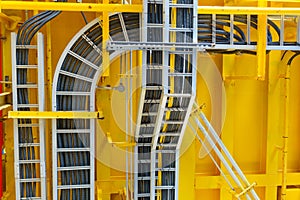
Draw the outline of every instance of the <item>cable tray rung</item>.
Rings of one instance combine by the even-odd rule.
[[[19,160],[18,163],[21,164],[36,164],[42,162],[39,160]]]
[[[175,189],[175,186],[155,186],[155,189],[158,190],[170,190]]]
[[[89,92],[85,92],[71,91],[56,91],[56,95],[60,95],[73,96],[89,96],[92,94]]]
[[[84,184],[80,185],[59,185],[58,184],[57,189],[63,190],[64,189],[85,189],[83,188],[87,189],[92,187],[91,186],[90,184]]]
[[[187,108],[181,107],[168,107],[164,109],[167,111],[187,111]]]
[[[36,84],[19,84],[15,87],[19,88],[32,89],[38,88],[38,85]]]
[[[165,94],[166,96],[171,97],[191,97],[192,95],[193,94],[183,93],[174,93],[170,94]]]
[[[150,197],[150,193],[139,193],[138,192],[137,197],[143,198],[144,197]]]
[[[170,7],[179,8],[192,8],[195,6],[192,4],[174,4],[170,3],[169,5]]]
[[[36,147],[40,146],[40,143],[19,143],[19,147]]]
[[[41,179],[39,178],[27,178],[23,179],[19,179],[20,182],[23,183],[37,182],[41,182]]]
[[[57,171],[70,171],[85,170],[89,170],[92,168],[89,166],[73,166],[71,167],[59,167],[58,166]]]
[[[168,120],[170,121],[162,121],[162,124],[183,124],[183,121],[174,121]]]
[[[191,73],[181,73],[177,72],[179,73],[169,73],[169,77],[170,76],[174,77],[172,76],[176,77],[174,76],[179,77],[183,76],[192,77],[193,74]]]
[[[19,69],[37,69],[38,67],[38,65],[16,65],[16,68]]]
[[[148,103],[159,104],[160,103],[160,99],[146,99],[145,98],[144,103]]]
[[[89,152],[90,150],[90,148],[58,148],[57,147],[56,152]]]
[[[154,116],[158,114],[157,112],[148,112],[146,113],[142,113],[142,116]]]
[[[39,124],[18,124],[18,127],[23,127],[21,128],[30,127],[39,127]]]
[[[70,133],[75,134],[86,133],[90,133],[90,129],[58,129],[57,128],[56,133]]]
[[[16,45],[16,49],[37,49],[37,45]]]
[[[40,106],[37,104],[18,104],[17,107],[20,108],[37,108]]]
[[[145,128],[150,127],[155,127],[155,123],[151,123],[147,124],[141,124],[140,127],[147,127]]]

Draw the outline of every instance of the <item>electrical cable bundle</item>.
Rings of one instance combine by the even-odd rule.
[[[46,23],[58,15],[61,11],[46,11],[32,17],[23,23],[21,27],[19,28],[17,36],[17,45],[30,45],[31,42],[34,36],[42,27]],[[35,163],[21,163],[20,166],[20,179],[32,179],[37,177],[37,173],[39,170],[39,166]],[[20,185],[20,194],[21,198],[32,197],[38,197],[40,193],[37,188],[38,187],[36,182],[21,182]],[[39,154],[33,146],[19,146],[19,160],[35,160]],[[18,127],[19,141],[20,145],[23,143],[34,143],[33,131],[31,127]],[[16,54],[16,65],[28,65],[29,55],[29,49],[17,49]],[[13,102],[19,104],[29,104],[29,93],[27,88],[18,88],[17,90],[18,102]],[[17,84],[28,84],[28,76],[27,69],[17,69]],[[17,124],[30,124],[32,123],[30,119],[19,119]],[[25,111],[30,111],[30,106],[22,108],[18,108],[18,110]]]
[[[59,71],[56,84],[53,89],[60,94],[56,94],[56,111],[90,111],[90,97],[89,92],[91,92],[92,82],[96,75],[97,71],[101,70],[102,58],[102,25],[99,21],[87,25],[81,35],[77,37],[69,48],[61,64],[55,71]],[[90,119],[57,119],[57,133],[52,133],[57,135],[57,148],[62,149],[70,149],[70,151],[61,151],[57,152],[58,156],[58,168],[74,168],[74,170],[62,170],[58,171],[58,179],[61,180],[60,186],[67,186],[66,188],[57,190],[58,199],[65,200],[86,200],[91,199],[90,188],[83,186],[91,184],[90,176],[91,178],[90,170],[91,158],[90,151],[79,150],[91,147],[90,141],[95,140],[90,138]],[[129,39],[135,41],[139,41],[139,14],[129,13],[122,13]],[[110,16],[109,26],[110,28],[109,35],[114,40],[125,40],[119,17],[120,14]],[[67,95],[63,92],[69,92]]]

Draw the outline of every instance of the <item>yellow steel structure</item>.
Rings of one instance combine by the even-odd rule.
[[[78,111],[74,112],[70,111],[60,111],[56,112],[46,111],[9,111],[8,114],[8,118],[16,119],[20,118],[18,119],[69,119],[67,118],[74,119],[103,119],[104,117],[102,113],[103,112],[82,112]]]
[[[258,26],[258,39],[259,43],[257,56],[245,55],[212,55],[208,57],[199,54],[201,61],[199,67],[206,65],[217,68],[223,77],[226,94],[222,94],[226,102],[225,107],[219,113],[226,112],[221,138],[251,183],[256,182],[255,188],[262,200],[275,200],[279,199],[300,200],[300,161],[299,157],[300,145],[300,128],[299,124],[300,108],[300,60],[296,59],[290,66],[285,65],[292,52],[287,52],[285,58],[281,59],[283,52],[279,51],[272,51],[266,55],[266,40],[264,36],[266,32],[266,15],[300,15],[300,1],[274,0],[270,1],[214,0],[205,2],[199,1],[198,14],[244,14],[259,15]],[[14,194],[13,150],[12,118],[42,118],[46,119],[65,118],[106,118],[98,121],[99,127],[96,133],[104,131],[106,138],[97,135],[96,141],[99,152],[105,147],[112,151],[104,158],[114,163],[119,157],[114,155],[115,148],[122,149],[134,146],[135,142],[126,142],[124,132],[114,120],[115,111],[110,108],[111,98],[115,93],[109,90],[103,90],[97,91],[97,105],[99,112],[50,112],[51,104],[51,91],[53,71],[62,51],[69,41],[78,30],[85,25],[78,11],[85,11],[88,21],[101,16],[104,30],[103,38],[108,39],[108,21],[109,13],[116,12],[142,12],[142,6],[140,1],[133,1],[133,5],[125,4],[113,4],[106,0],[101,3],[91,1],[82,3],[38,2],[26,1],[0,1],[0,10],[1,34],[4,38],[2,51],[3,61],[3,76],[11,77],[10,48],[10,31],[7,26],[17,21],[13,16],[22,17],[23,22],[26,10],[56,10],[69,11],[62,14],[43,30],[47,43],[47,86],[48,92],[47,105],[48,111],[42,112],[9,112],[4,127],[6,153],[4,157],[6,173],[6,183],[4,199],[15,199]],[[180,164],[179,200],[222,200],[235,199],[224,180],[208,156],[199,159],[200,144],[195,140],[192,132],[187,129],[183,142],[181,151]],[[118,200],[124,198],[125,173],[117,169],[109,167],[99,159],[96,164],[96,198],[104,200]],[[117,70],[120,64],[120,59],[109,63],[108,55],[104,55],[105,64],[109,67],[105,77],[101,78],[99,85],[115,85],[121,76]],[[212,104],[208,89],[203,78],[199,74],[197,85],[197,101],[206,105],[205,111],[208,117],[211,113]],[[285,38],[296,38],[297,30],[294,24],[287,22]],[[51,199],[51,161],[49,156],[47,161],[48,189],[48,199]],[[121,113],[125,104],[125,96],[117,94],[117,111]],[[11,87],[3,87],[5,91],[2,95],[7,96],[5,105],[10,104]],[[141,52],[135,52],[133,56],[134,63],[137,67],[141,60]],[[51,132],[49,128],[47,132],[46,140],[50,141]],[[136,95],[133,100],[134,105],[139,104]],[[127,80],[131,76],[122,76]],[[136,107],[133,114],[136,115]]]

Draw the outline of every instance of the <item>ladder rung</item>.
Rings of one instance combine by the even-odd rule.
[[[18,124],[18,127],[39,127],[39,124]]]
[[[25,178],[27,179],[19,179],[20,182],[23,183],[37,182],[40,182],[42,180],[39,178],[27,178],[29,179]]]
[[[19,69],[37,69],[38,67],[38,65],[16,65],[16,68]]]
[[[19,147],[29,147],[40,146],[40,143],[19,143]]]
[[[40,106],[37,104],[18,104],[17,107],[20,108],[37,108]]]
[[[58,129],[57,128],[56,133],[75,133],[73,134],[82,133],[90,133],[90,129]]]
[[[36,163],[40,163],[40,160],[19,160],[18,162],[21,164],[29,164]]]
[[[155,186],[155,189],[160,190],[166,190],[175,189],[175,186]]]
[[[92,186],[89,184],[83,184],[81,185],[61,185],[57,186],[57,189],[78,189],[85,188],[89,188]]]
[[[89,166],[73,166],[71,167],[59,167],[58,166],[57,171],[67,171],[82,170],[88,170],[92,168]]]
[[[192,4],[171,4],[170,2],[169,6],[171,7],[178,8],[192,8],[195,6]]]
[[[37,49],[37,45],[16,45],[16,49]]]
[[[28,88],[26,89],[31,88],[37,88],[38,87],[37,84],[20,84],[16,86],[18,87],[16,88]]]
[[[90,148],[57,148],[56,152],[85,152],[90,151]]]

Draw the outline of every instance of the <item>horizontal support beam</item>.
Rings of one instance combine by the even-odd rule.
[[[299,15],[300,11],[299,7],[292,8],[272,7],[243,7],[237,6],[239,7],[229,6],[198,6],[198,14],[242,14],[261,15],[261,14],[268,15]]]
[[[6,9],[19,10],[52,10],[69,11],[73,11],[96,12],[104,12],[102,11],[111,12],[142,12],[143,8],[141,4],[109,4],[87,3],[77,3],[55,2],[49,2],[17,1],[0,1],[0,8],[4,10]],[[249,7],[219,6],[198,6],[198,13],[201,14],[248,14],[257,15],[261,14],[272,15],[299,15],[300,11],[299,7],[288,8],[276,7]],[[7,20],[13,20],[8,18],[7,18],[4,16]]]
[[[278,174],[274,174],[270,175],[266,174],[246,174],[246,176],[251,184],[255,182],[257,185],[254,187],[261,187],[276,186],[280,186],[282,182],[281,181],[282,175],[283,174],[279,173]],[[221,176],[211,176],[195,175],[195,189],[216,189],[220,188],[221,185],[226,185],[224,178]],[[287,176],[287,185],[300,185],[300,173],[288,173]],[[230,179],[229,175],[227,177]],[[224,183],[225,184],[221,184],[219,183]]]
[[[5,9],[20,10],[56,10],[63,11],[94,12],[104,12],[102,11],[111,12],[142,12],[142,5],[138,5],[134,4],[133,5],[123,4],[109,4],[87,3],[77,3],[55,2],[48,2],[18,1],[0,1],[0,8],[4,10]]]
[[[71,111],[59,111],[55,112],[47,111],[9,111],[8,114],[8,118],[17,119],[103,119],[104,117],[102,112],[91,112]]]

